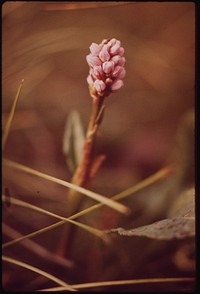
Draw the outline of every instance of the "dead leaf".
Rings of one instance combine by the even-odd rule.
[[[195,218],[190,218],[178,217],[176,218],[166,219],[153,223],[149,225],[139,227],[135,229],[126,230],[122,228],[118,228],[107,231],[107,233],[111,233],[116,232],[120,235],[132,237],[130,236],[142,236],[150,238],[162,240],[181,239],[188,237],[191,237],[195,235]]]
[[[184,190],[173,204],[169,211],[168,216],[171,217],[195,217],[195,192],[194,188],[189,188],[191,189]]]

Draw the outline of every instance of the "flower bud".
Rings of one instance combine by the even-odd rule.
[[[92,66],[96,66],[101,65],[101,61],[100,60],[97,56],[92,56],[94,55],[90,54],[86,56],[86,59],[89,65]]]
[[[103,76],[103,71],[102,66],[94,66],[93,69],[92,74],[98,78],[104,77]]]
[[[125,58],[119,55],[116,55],[112,57],[111,60],[112,61],[113,61],[115,65],[117,65],[124,66],[125,64]]]
[[[107,74],[113,71],[114,67],[114,63],[111,61],[108,61],[104,62],[102,66],[103,66],[103,71]]]
[[[116,91],[120,89],[123,85],[123,81],[120,79],[116,79],[111,86],[111,90],[114,91]]]
[[[99,54],[99,56],[102,62],[108,61],[110,58],[110,54],[108,53],[108,49],[107,45],[104,45],[102,49]]]
[[[88,84],[92,85],[93,84],[93,80],[91,76],[92,75],[88,75],[87,80]]]
[[[121,71],[123,67],[122,67],[118,65],[117,66],[116,65],[112,74],[113,77],[117,77],[120,71]]]
[[[124,66],[126,61],[124,57],[121,57],[118,61],[118,65],[123,66]]]
[[[122,56],[116,55],[112,57],[111,60],[112,61],[113,61],[115,65],[118,64],[119,61],[121,57]]]
[[[102,48],[102,46],[95,43],[92,43],[90,47],[89,47],[92,54],[92,55],[97,56],[98,56],[98,55],[100,52]]]
[[[113,55],[118,54],[120,47],[120,42],[118,41],[116,41],[115,45],[110,48],[110,53]]]
[[[100,45],[102,45],[107,44],[109,40],[108,39],[104,39],[101,43]]]
[[[93,85],[97,92],[99,92],[99,93],[104,91],[106,87],[105,83],[101,80],[96,80]]]
[[[118,51],[118,54],[121,56],[123,56],[124,52],[124,48],[122,47],[120,47]]]
[[[119,71],[117,78],[119,79],[123,79],[124,78],[126,74],[126,71],[123,66],[120,72]]]
[[[108,86],[112,85],[113,81],[111,78],[107,78],[105,82],[107,86],[108,84]]]

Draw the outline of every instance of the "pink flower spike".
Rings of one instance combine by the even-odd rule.
[[[93,84],[93,80],[91,76],[92,75],[88,75],[87,79],[87,83],[91,85]]]
[[[90,94],[92,98],[97,97],[107,97],[111,92],[119,90],[123,85],[122,79],[126,76],[126,71],[124,67],[126,61],[124,57],[124,49],[121,45],[120,41],[114,38],[110,39],[104,39],[100,44],[92,43],[89,48],[91,53],[85,57],[89,66],[89,76],[87,77],[87,81],[89,85]]]
[[[123,72],[123,67],[118,65],[117,65],[114,70],[112,74],[113,77],[118,78],[120,73],[121,73],[122,70]]]
[[[114,55],[111,59],[111,61],[113,61],[115,65],[118,64],[119,61],[122,57],[118,55]]]
[[[100,53],[99,52],[99,56],[102,62],[108,61],[110,58],[110,54],[108,53],[108,49],[107,45],[104,45]]]
[[[120,47],[118,51],[118,54],[121,56],[123,56],[124,52],[125,51],[123,47]]]
[[[97,56],[92,56],[94,55],[90,54],[86,56],[86,59],[89,66],[96,66],[101,65],[101,61],[100,60]]]
[[[112,46],[114,46],[116,42],[116,38],[115,40],[114,38],[110,40],[107,44],[109,48]]]
[[[92,72],[92,74],[98,78],[103,78],[103,71],[102,66],[94,66]]]
[[[112,46],[115,45],[117,40],[114,38],[110,40],[110,42]]]
[[[113,47],[110,48],[110,53],[114,55],[117,54],[118,54],[120,47],[120,42],[119,41],[117,42],[116,43]]]
[[[114,91],[116,91],[120,89],[123,85],[123,81],[120,79],[116,79],[111,86],[111,90]]]
[[[108,39],[104,39],[101,43],[100,45],[103,45],[108,43]]]
[[[120,59],[118,61],[118,65],[123,66],[124,66],[126,61],[125,58],[126,57],[120,57]]]
[[[92,54],[92,55],[97,56],[98,56],[98,55],[100,52],[102,48],[102,46],[95,43],[92,43],[90,47],[89,47]]]
[[[105,62],[104,62],[102,66],[103,66],[103,71],[108,74],[109,73],[113,71],[114,67],[114,63],[111,61],[107,61]]]
[[[110,86],[112,84],[113,80],[111,78],[107,78],[105,82],[106,84],[106,85]]]
[[[93,85],[97,92],[100,93],[104,91],[106,87],[105,83],[101,80],[97,80],[99,79],[95,80],[94,85]]]
[[[126,71],[123,66],[122,69],[119,73],[117,77],[119,79],[123,79],[124,78],[126,74]]]

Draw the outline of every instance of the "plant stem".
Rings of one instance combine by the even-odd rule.
[[[92,178],[93,168],[94,164],[99,168],[102,161],[102,157],[95,160],[100,162],[96,165],[94,159],[94,150],[97,133],[99,127],[102,121],[105,107],[104,102],[104,97],[92,96],[93,99],[92,110],[89,122],[83,149],[83,154],[80,163],[76,169],[74,174],[71,180],[71,183],[83,187],[88,184],[89,180]],[[66,251],[68,257],[71,250],[76,229],[70,225],[68,225],[63,233],[63,237],[58,247],[58,253],[62,256],[66,256]],[[81,206],[83,198],[81,194],[74,190],[70,189],[68,195],[68,201],[69,205],[67,211],[69,217],[77,212]]]
[[[94,161],[94,148],[98,129],[103,117],[104,107],[105,109],[104,101],[104,97],[100,97],[96,96],[98,97],[93,97],[93,101],[92,110],[89,122],[83,149],[83,155],[80,163],[76,170],[72,178],[71,183],[75,184],[79,186],[84,186],[88,183],[91,178],[91,172]],[[74,190],[70,190],[68,194],[68,201],[69,205],[68,212],[69,216],[77,212],[80,206],[82,201],[80,193],[78,193]]]

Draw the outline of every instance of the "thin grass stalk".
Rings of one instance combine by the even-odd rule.
[[[23,236],[16,239],[3,244],[2,248],[6,248],[12,245],[20,242],[24,240],[35,236],[48,231],[53,229],[57,227],[66,223],[67,222],[63,220],[46,227],[33,232]]]
[[[108,198],[104,196],[91,191],[84,188],[68,182],[57,178],[38,171],[28,167],[12,161],[4,158],[2,164],[10,168],[16,169],[27,173],[30,174],[38,176],[42,178],[56,183],[81,193],[97,201],[102,203],[119,212],[123,214],[128,214],[130,211],[130,209],[122,204]]]
[[[90,1],[92,2],[85,2],[83,3],[79,2],[77,3],[73,2],[65,4],[54,4],[48,5],[48,4],[43,7],[42,10],[47,11],[55,11],[72,10],[85,9],[89,9],[114,6],[129,4],[133,4],[135,2],[121,2],[123,1],[115,2],[94,2]]]
[[[28,203],[21,200],[10,197],[11,203],[17,205],[31,209],[48,215],[64,221],[69,222],[89,232],[97,237],[101,238],[104,242],[108,242],[108,238],[107,237],[104,233],[103,231],[93,228],[90,226],[80,223],[58,215],[36,206]],[[20,241],[22,237],[26,237],[24,236],[23,236],[9,242],[3,244],[1,248],[5,248],[9,246],[18,242],[19,239]],[[2,201],[5,202],[6,202],[6,197],[4,194],[2,197]]]
[[[135,185],[132,187],[114,196],[111,198],[116,198],[121,199],[129,196],[151,185],[157,181],[166,177],[171,173],[173,169],[172,170],[171,166],[167,166],[151,176]],[[61,221],[53,224],[44,228],[31,233],[21,237],[16,240],[11,241],[4,244],[4,248],[16,243],[23,241],[25,239],[33,237],[37,235],[48,231],[62,225],[66,223],[66,219]],[[104,205],[100,203],[92,206],[77,213],[69,217],[68,219],[75,219],[88,213],[94,210],[103,206]]]
[[[139,284],[152,283],[171,283],[190,282],[195,282],[195,278],[193,277],[179,277],[177,278],[162,278],[142,279],[125,280],[111,281],[95,282],[89,283],[77,284],[71,285],[76,289],[84,289],[102,287],[118,286],[129,285]],[[64,287],[53,287],[55,288],[42,289],[38,291],[42,291],[45,292],[56,291],[63,291],[67,289]]]
[[[27,269],[45,277],[53,281],[57,284],[65,287],[66,290],[75,291],[77,290],[75,289],[71,286],[65,282],[58,278],[40,269],[23,262],[17,260],[3,255],[2,258],[2,260],[19,266]]]
[[[40,257],[44,260],[54,264],[57,264],[68,269],[68,268],[72,268],[74,265],[74,263],[70,260],[62,257],[55,254],[36,242],[33,241],[29,239],[26,239],[21,245]],[[3,233],[12,239],[16,239],[22,236],[21,233],[20,233],[6,224],[4,223],[2,223],[2,229]]]
[[[174,167],[173,167],[169,165],[160,170],[154,174],[145,179],[131,187],[127,189],[122,192],[117,194],[110,198],[111,199],[116,200],[120,200],[132,195],[146,188],[160,180],[165,178],[169,176],[174,170]],[[96,204],[77,213],[70,217],[70,219],[75,219],[86,214],[95,210],[103,206],[103,204],[99,203],[100,204]]]
[[[7,122],[5,128],[2,140],[2,154],[3,154],[7,140],[10,130],[14,115],[17,103],[22,89],[22,87],[24,80],[22,80],[17,92],[14,100],[12,106]]]

